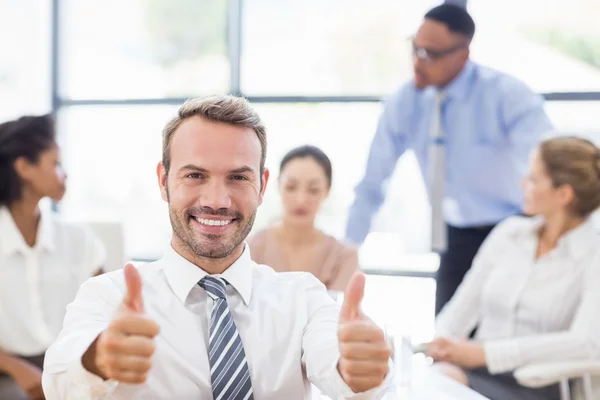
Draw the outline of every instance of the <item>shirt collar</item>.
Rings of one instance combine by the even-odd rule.
[[[0,253],[3,257],[7,257],[17,253],[23,253],[32,250],[25,241],[12,216],[7,207],[0,207],[0,232],[2,232],[2,236],[0,240]],[[54,235],[51,212],[42,210],[41,211],[36,240],[35,249],[44,249],[48,251],[53,251],[55,247],[54,244]]]
[[[444,88],[442,89],[445,93],[445,97],[450,98],[460,99],[464,99],[469,93],[470,88],[472,87],[471,83],[472,77],[475,71],[475,65],[472,61],[467,61],[465,65],[457,77]]]
[[[201,279],[208,274],[203,270],[180,255],[169,244],[161,261],[164,265],[164,271],[168,282],[177,297],[184,303],[193,287],[198,284]],[[252,285],[252,262],[249,249],[246,243],[242,255],[229,267],[221,275],[215,275],[225,279],[240,295],[247,306],[250,302]]]
[[[559,240],[557,244],[557,248],[563,248],[570,254],[573,259],[577,260],[585,256],[590,249],[596,247],[598,243],[598,234],[596,231],[592,218],[588,218],[578,226],[564,234]],[[539,231],[542,227],[544,223],[544,218],[537,216],[532,218],[532,223],[529,229],[519,232],[522,235],[533,237],[537,240]]]
[[[566,233],[560,240],[564,242],[567,249],[574,259],[578,259],[587,255],[589,250],[596,247],[598,243],[598,234],[596,231],[592,218],[587,218],[584,222],[574,229]]]

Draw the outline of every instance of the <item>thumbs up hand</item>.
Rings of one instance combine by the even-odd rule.
[[[365,315],[360,308],[362,299],[364,295],[365,277],[362,273],[356,273],[352,278],[347,286],[341,310],[338,334],[340,350],[340,358],[338,362],[338,372],[354,393],[360,393],[376,387],[382,384],[389,371],[388,361],[391,354],[391,349],[385,338],[384,331]]]
[[[159,332],[159,325],[144,315],[144,308],[142,294],[142,280],[136,268],[132,264],[127,264],[124,269],[127,291],[108,328],[99,335],[82,357],[82,364],[87,370],[104,379],[112,379],[126,383],[144,383],[151,366],[151,357],[154,352],[154,338]]]
[[[125,279],[127,289],[126,294],[123,300],[122,307],[136,313],[143,313],[142,280],[136,268],[132,264],[127,264],[124,269]]]

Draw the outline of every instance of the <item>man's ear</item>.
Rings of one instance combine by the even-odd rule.
[[[159,162],[156,169],[159,187],[161,192],[161,196],[164,201],[168,202],[168,197],[169,197],[168,193],[167,182],[167,172],[162,162]]]
[[[262,175],[261,187],[259,197],[259,205],[261,205],[263,201],[264,195],[268,182],[270,174],[269,168],[265,168]]]

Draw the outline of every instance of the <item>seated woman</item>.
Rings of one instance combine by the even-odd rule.
[[[294,149],[287,153],[280,163],[279,189],[283,205],[283,215],[281,223],[263,230],[250,237],[248,241],[254,262],[268,265],[279,271],[305,271],[313,273],[330,291],[343,291],[352,275],[358,268],[358,255],[356,250],[340,242],[333,237],[315,228],[315,219],[321,205],[328,195],[332,182],[332,168],[330,160],[323,151],[313,146],[303,146]]]
[[[598,359],[600,355],[600,321],[597,310],[600,305],[600,241],[589,215],[600,206],[600,150],[589,141],[573,137],[560,137],[544,141],[532,155],[529,175],[524,183],[524,212],[535,217],[511,217],[494,229],[476,256],[472,267],[452,299],[436,319],[436,338],[427,348],[427,353],[437,361],[443,372],[491,399],[560,399],[559,389],[555,385],[537,389],[520,386],[512,375],[515,369],[533,363],[580,359]],[[473,341],[467,337],[476,326],[477,330]]]
[[[105,249],[92,233],[84,227],[59,221],[38,206],[40,199],[47,197],[59,202],[65,192],[65,175],[60,164],[58,147],[55,141],[54,123],[50,116],[27,116],[0,125],[0,400],[43,399],[41,380],[44,354],[61,329],[66,307],[74,298],[81,283],[92,276],[101,272],[105,259]]]

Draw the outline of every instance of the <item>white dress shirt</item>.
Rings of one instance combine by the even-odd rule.
[[[483,342],[487,365],[491,373],[507,372],[530,363],[576,359],[600,358],[600,236],[595,232],[591,219],[563,235],[556,248],[536,260],[538,232],[544,222],[539,218],[513,217],[506,220],[493,230],[480,249],[469,272],[451,300],[436,319],[436,336],[448,336],[464,338],[477,326],[476,340]]]
[[[0,350],[13,354],[28,356],[43,354],[60,332],[67,306],[74,298],[81,284],[104,264],[106,253],[101,243],[86,226],[63,222],[48,211],[42,212],[37,234],[36,244],[31,248],[25,241],[7,208],[0,207]]]
[[[204,271],[180,256],[169,246],[163,258],[138,268],[143,280],[143,300],[146,314],[160,325],[160,334],[155,338],[156,350],[148,379],[144,384],[134,385],[106,381],[86,371],[81,365],[81,357],[92,341],[108,326],[114,311],[121,303],[126,289],[122,270],[93,278],[82,286],[74,302],[68,307],[63,330],[46,354],[43,385],[47,400],[82,399],[212,399],[209,362],[207,355],[209,325],[213,301],[197,283],[206,275]],[[269,267],[252,262],[247,245],[242,256],[221,275],[227,282],[227,301],[243,344],[249,367],[254,398],[258,400],[289,400],[310,398],[310,382],[314,383],[322,392],[333,398],[373,399],[382,397],[392,374],[382,386],[361,394],[354,394],[342,379],[337,369],[339,354],[337,333],[340,308],[328,294],[324,285],[310,274],[301,272],[277,273]]]

